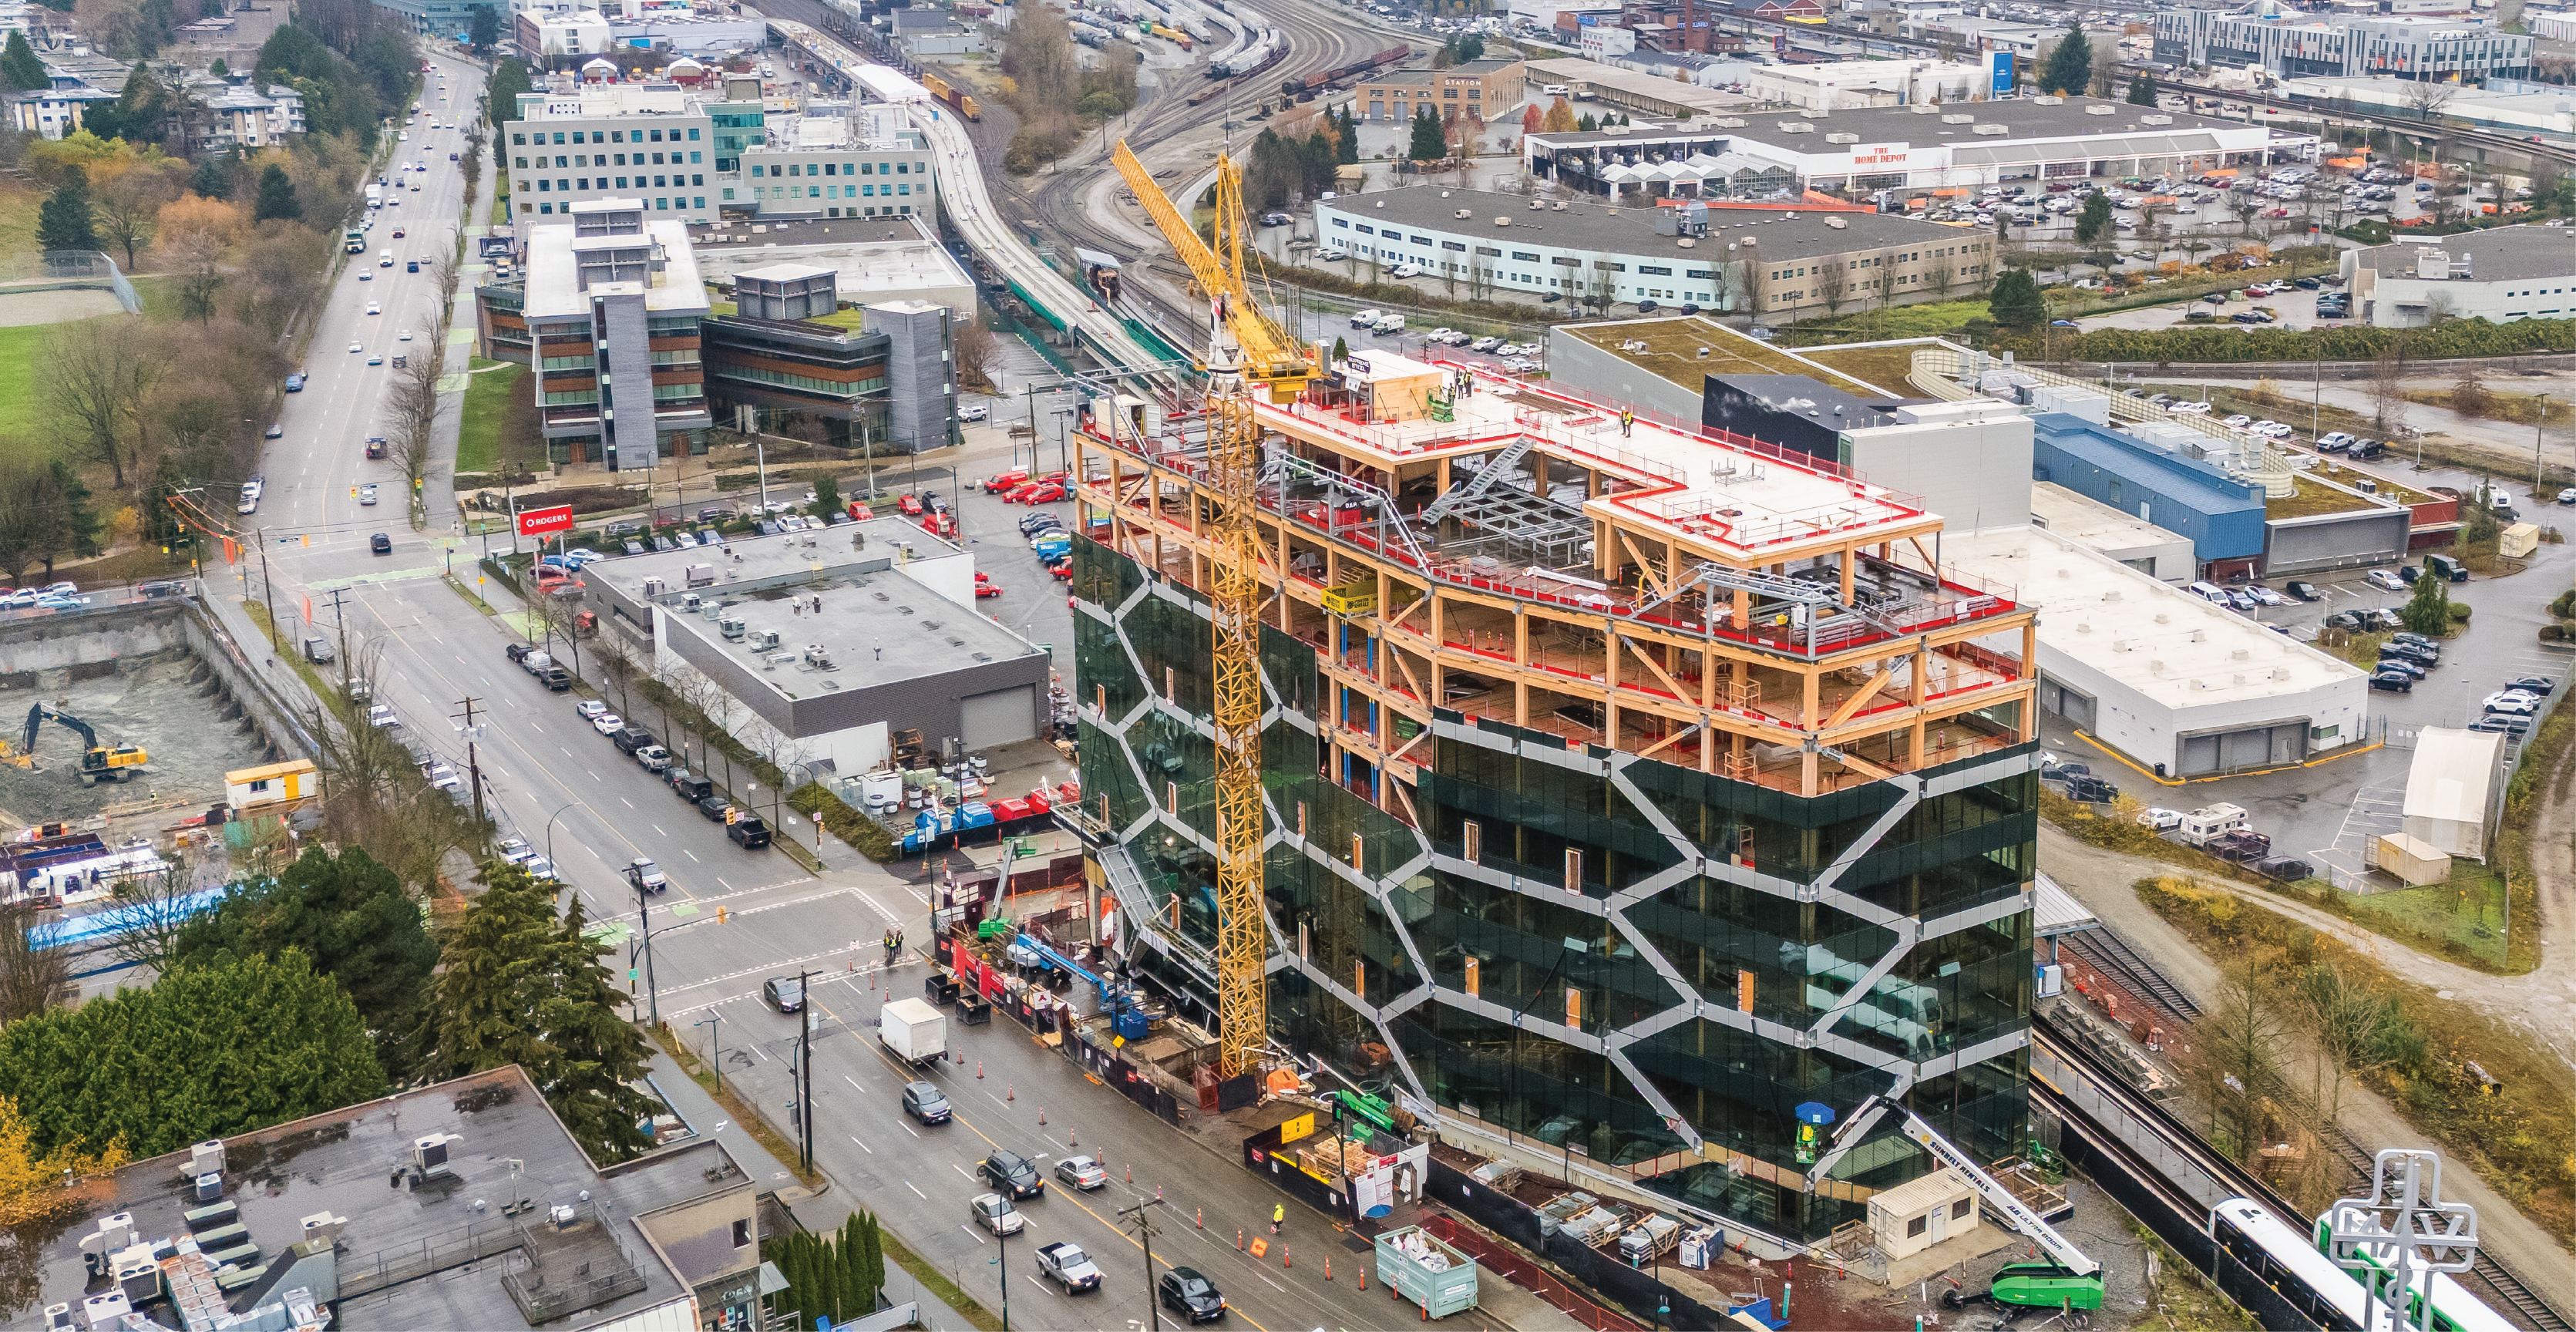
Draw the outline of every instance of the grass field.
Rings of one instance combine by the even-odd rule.
[[[457,474],[489,472],[495,464],[501,433],[506,425],[512,394],[526,372],[525,368],[475,357],[469,360],[470,378],[463,401],[456,469]]]
[[[2491,968],[2501,968],[2506,962],[2503,910],[2505,886],[2476,863],[2459,861],[2450,883],[2361,895],[2343,895],[2344,913],[2381,933],[2410,942],[2435,944],[2454,943],[2481,958]]]
[[[32,433],[38,428],[44,415],[38,400],[35,381],[36,356],[50,325],[0,327],[0,433]]]
[[[143,313],[147,318],[159,320],[174,320],[178,317],[175,309],[177,278],[166,275],[129,275],[129,282],[134,288]]]
[[[1982,297],[1896,306],[1843,317],[1802,322],[1794,328],[1796,335],[1803,337],[1824,329],[1843,332],[1868,340],[1937,336],[1958,332],[1971,318],[1991,318],[1988,301]]]

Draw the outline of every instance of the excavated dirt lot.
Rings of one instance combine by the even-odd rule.
[[[186,804],[210,804],[223,799],[225,772],[270,761],[267,742],[222,694],[210,670],[186,649],[170,649],[148,659],[136,670],[74,681],[59,688],[0,688],[0,734],[13,754],[19,750],[29,709],[40,700],[95,727],[101,745],[140,744],[150,753],[149,771],[124,783],[84,787],[77,776],[82,744],[78,733],[50,721],[41,724],[34,743],[35,771],[0,763],[0,824],[13,828],[41,822],[84,818],[115,807],[165,799]]]

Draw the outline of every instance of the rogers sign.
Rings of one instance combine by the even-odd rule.
[[[1905,143],[1875,145],[1856,145],[1852,151],[1852,165],[1854,169],[1874,168],[1879,169],[1903,169],[1909,162],[1910,146]]]
[[[573,527],[573,509],[568,505],[520,511],[516,517],[517,533],[522,536],[537,536],[567,531]]]

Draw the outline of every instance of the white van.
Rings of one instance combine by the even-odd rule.
[[[2227,607],[2232,605],[2224,590],[2212,584],[2203,581],[2189,584],[2187,590],[2218,606]]]
[[[1367,328],[1373,326],[1379,318],[1379,312],[1371,309],[1356,311],[1350,318],[1350,326],[1354,328]]]
[[[1541,91],[1543,96],[1557,97],[1570,95],[1568,85],[1560,83],[1542,85]]]
[[[1383,314],[1373,321],[1372,332],[1379,334],[1400,333],[1406,330],[1406,317],[1400,314]]]

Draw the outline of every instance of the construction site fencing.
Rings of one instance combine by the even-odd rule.
[[[1717,1327],[1725,1323],[1724,1313],[1684,1296],[1651,1274],[1543,1224],[1538,1212],[1510,1195],[1451,1167],[1434,1155],[1429,1160],[1429,1194],[1497,1236],[1546,1258],[1577,1281],[1660,1325]],[[1598,1329],[1641,1327],[1611,1314],[1568,1290],[1539,1267],[1452,1224],[1438,1227],[1426,1220],[1426,1228],[1575,1317]]]

